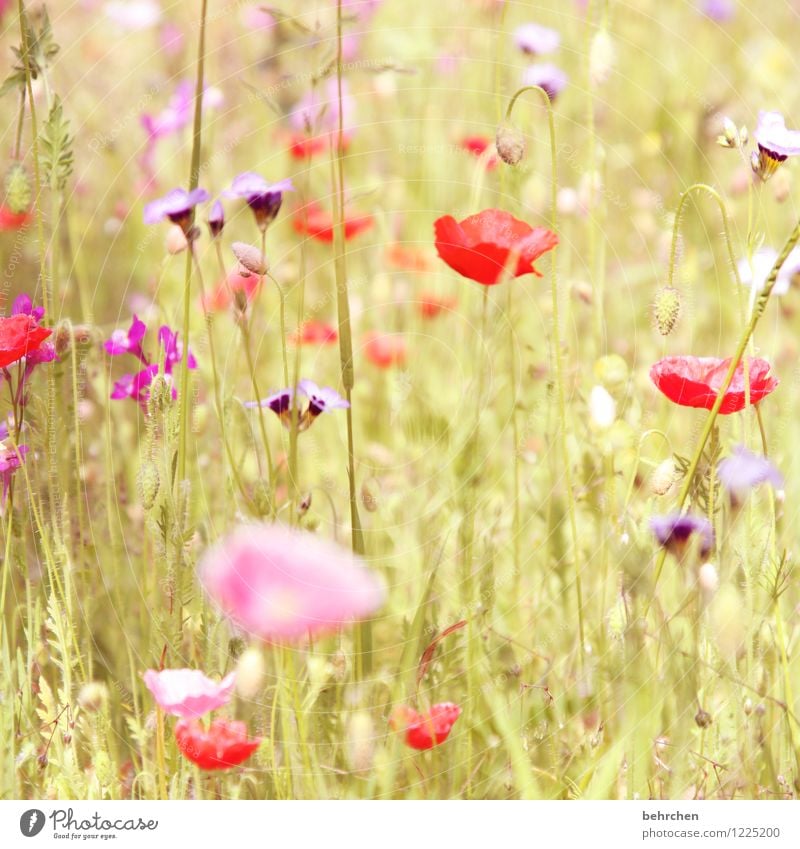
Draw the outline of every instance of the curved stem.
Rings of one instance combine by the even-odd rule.
[[[718,192],[712,187],[703,183],[695,183],[688,187],[682,194],[679,200],[674,219],[668,271],[668,285],[673,286],[677,252],[677,247],[685,204],[694,193],[704,192],[710,195],[716,202],[719,208],[723,225],[723,234],[727,249],[731,266],[737,287],[741,286],[741,280],[730,234],[730,226],[728,214],[724,201]]]
[[[718,414],[736,371],[758,323],[764,312],[781,268],[791,251],[800,240],[800,222],[799,220],[776,260],[769,274],[759,297],[756,302],[748,323],[740,339],[716,398],[707,418],[698,443],[696,447],[679,494],[676,509],[681,510],[689,494],[703,451],[715,424]],[[662,548],[657,561],[652,593],[654,595],[666,558],[666,549]]]
[[[574,569],[580,644],[579,658],[582,667],[585,642],[585,637],[582,590],[581,583],[575,501],[572,483],[571,460],[568,449],[564,370],[561,346],[561,340],[556,249],[554,248],[551,257],[551,293],[553,316],[553,342],[557,389],[559,421],[559,438],[567,495],[568,513],[572,542],[572,557]],[[547,110],[550,143],[551,165],[551,228],[556,234],[558,221],[557,214],[558,175],[555,124],[552,103],[548,94],[541,86],[524,86],[514,94],[506,111],[506,121],[510,120],[517,99],[523,94],[529,91],[538,91]]]

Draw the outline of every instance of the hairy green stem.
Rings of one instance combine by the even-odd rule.
[[[585,647],[585,636],[583,602],[575,501],[572,482],[571,459],[568,448],[565,382],[561,340],[558,282],[558,269],[555,247],[551,256],[551,294],[553,317],[553,345],[555,362],[559,421],[558,434],[565,482],[569,521],[572,543],[572,551],[580,645],[579,658],[582,667]],[[517,98],[529,91],[538,91],[547,109],[550,144],[551,166],[551,229],[557,234],[558,220],[557,200],[558,188],[558,175],[555,124],[552,102],[547,92],[541,86],[523,86],[513,96],[506,111],[506,121],[510,120]]]

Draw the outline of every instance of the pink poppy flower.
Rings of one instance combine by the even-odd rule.
[[[209,678],[200,670],[183,668],[181,669],[167,669],[159,671],[148,669],[143,676],[144,682],[153,695],[160,708],[167,713],[184,718],[193,718],[201,716],[228,703],[231,699],[235,683],[235,672],[231,672],[221,682],[216,682]]]
[[[234,623],[245,631],[266,641],[297,640],[313,633],[335,631],[346,623],[368,616],[381,606],[385,593],[382,583],[350,551],[311,533],[282,526],[257,523],[239,527],[205,553],[199,566],[200,580],[207,594]]]

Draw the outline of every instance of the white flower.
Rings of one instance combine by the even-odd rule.
[[[592,421],[599,429],[607,429],[614,423],[616,416],[616,403],[612,397],[604,387],[597,385],[591,389],[589,404],[589,410]]]
[[[754,253],[752,259],[752,269],[746,257],[738,261],[737,266],[741,283],[746,286],[756,286],[759,291],[763,288],[767,278],[778,256],[778,252],[769,247],[763,247]],[[792,279],[800,270],[800,248],[796,248],[791,251],[779,272],[773,290],[773,294],[782,295],[787,293],[791,285]]]

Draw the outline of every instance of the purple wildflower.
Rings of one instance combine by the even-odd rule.
[[[785,125],[785,119],[780,113],[772,111],[761,111],[759,115],[758,123],[754,135],[755,140],[758,146],[758,152],[753,154],[753,169],[762,180],[766,180],[773,175],[779,164],[784,161],[790,156],[800,155],[800,131],[788,129]]]
[[[560,34],[555,30],[533,23],[528,23],[517,27],[514,33],[514,44],[524,53],[530,55],[539,55],[554,52],[560,45]]]
[[[217,238],[223,231],[225,222],[224,209],[221,202],[218,200],[213,204],[209,215],[207,221],[210,233],[212,238]]]
[[[155,224],[166,218],[172,222],[179,225],[186,233],[191,223],[192,211],[197,204],[208,200],[210,194],[200,187],[189,192],[181,188],[175,188],[162,197],[147,204],[144,210],[144,223],[149,224]]]
[[[284,179],[275,183],[270,183],[258,174],[253,172],[243,172],[235,177],[229,190],[224,191],[225,197],[244,198],[253,212],[258,226],[263,231],[275,219],[281,207],[283,192],[294,190],[290,179]]]
[[[286,427],[291,426],[291,416],[292,402],[294,394],[293,390],[291,387],[282,389],[259,401],[252,401],[244,402],[245,408],[269,408],[278,416]]]
[[[564,71],[552,64],[539,63],[530,65],[523,73],[523,85],[530,86],[540,86],[548,95],[551,101],[554,101],[567,84],[568,78]]]
[[[315,135],[324,135],[338,132],[339,122],[339,92],[336,77],[327,79],[323,90],[314,88],[298,101],[289,116],[289,121],[293,129],[300,133],[311,133]],[[356,127],[355,101],[349,90],[346,80],[342,80],[342,124],[344,135],[348,140],[352,135]]]
[[[725,458],[719,463],[717,474],[721,483],[729,493],[731,499],[734,504],[741,502],[754,487],[764,483],[769,483],[776,488],[781,488],[783,484],[783,477],[776,467],[766,457],[757,455],[751,452],[743,445],[737,445],[730,456]]]
[[[723,23],[729,21],[735,16],[736,10],[733,0],[703,0],[700,6],[701,13],[713,20],[719,23]]]
[[[699,550],[701,558],[707,556],[714,545],[714,534],[712,526],[706,518],[676,513],[668,515],[651,517],[650,527],[660,544],[677,556],[681,555],[685,550],[691,538],[696,534],[699,538]]]
[[[313,419],[322,413],[336,409],[348,408],[351,404],[330,387],[320,387],[313,381],[307,379],[299,381],[298,390],[309,399],[308,415]]]
[[[109,355],[116,356],[129,353],[139,358],[142,362],[147,363],[141,344],[146,332],[146,324],[134,314],[130,328],[126,331],[119,328],[114,330],[109,340],[104,343],[104,348]]]

